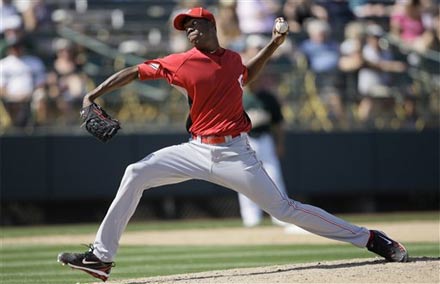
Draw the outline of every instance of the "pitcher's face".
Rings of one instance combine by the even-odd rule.
[[[201,49],[205,49],[209,47],[212,43],[212,41],[216,39],[216,32],[215,25],[211,22],[205,19],[194,18],[190,18],[184,23],[184,27],[187,34],[187,37],[191,44],[196,47]]]

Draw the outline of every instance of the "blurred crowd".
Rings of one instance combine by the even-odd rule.
[[[419,129],[439,126],[440,100],[440,37],[439,0],[398,0],[380,1],[358,0],[189,0],[172,2],[172,10],[164,12],[168,23],[162,22],[163,29],[152,29],[142,38],[127,31],[124,36],[126,40],[114,47],[121,53],[138,55],[150,59],[153,55],[143,42],[157,45],[166,41],[167,50],[161,48],[154,56],[163,56],[173,52],[182,52],[189,48],[185,34],[172,29],[171,20],[176,13],[195,6],[204,6],[214,12],[221,46],[240,52],[245,62],[269,41],[275,17],[283,16],[290,25],[289,37],[261,76],[261,87],[274,93],[281,102],[287,126],[292,129],[330,130],[339,129],[389,128],[398,129],[404,128]],[[8,130],[60,126],[77,126],[82,97],[103,78],[85,69],[90,51],[74,39],[61,37],[54,29],[62,23],[60,10],[54,11],[48,0],[1,0],[0,43],[1,65],[0,84],[0,133]],[[129,98],[122,93],[116,104],[107,102],[126,125],[136,121],[152,123],[171,123],[175,120],[184,121],[182,102],[169,88],[167,99],[152,101],[144,98],[131,89]],[[110,14],[112,24],[119,34],[124,33],[124,8],[130,0],[102,0],[120,8]],[[65,0],[63,8],[72,8],[84,14],[94,0]],[[55,31],[44,51],[35,48],[41,31]],[[121,68],[121,60],[113,58],[112,68]],[[150,19],[138,17],[139,28]],[[74,28],[79,24],[71,17],[69,24]],[[144,1],[145,9],[152,11],[148,1]],[[87,34],[87,28],[80,31]],[[154,120],[147,117],[163,118]]]
[[[1,37],[0,48],[1,57],[0,64],[1,68],[0,81],[0,127],[7,128],[20,128],[44,126],[57,124],[63,126],[73,123],[77,123],[78,111],[81,105],[82,98],[85,94],[89,77],[80,69],[84,60],[81,49],[68,39],[54,37],[49,48],[48,57],[42,58],[36,48],[36,43],[39,39],[37,33],[40,29],[51,28],[52,23],[50,15],[43,0],[21,1],[1,0],[0,12],[2,20],[0,26]]]

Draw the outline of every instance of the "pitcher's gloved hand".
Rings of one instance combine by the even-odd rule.
[[[114,119],[108,115],[102,107],[95,103],[93,103],[88,106],[80,110],[80,116],[83,122],[82,126],[85,125],[86,130],[102,142],[106,142],[116,135],[117,131],[121,128],[118,120]]]

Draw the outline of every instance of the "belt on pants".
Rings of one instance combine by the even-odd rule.
[[[192,139],[204,144],[220,144],[230,142],[232,139],[237,137],[241,135],[242,134],[235,134],[237,135],[218,136],[213,135],[211,136],[204,136],[192,135]]]

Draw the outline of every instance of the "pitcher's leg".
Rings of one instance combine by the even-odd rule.
[[[275,143],[271,135],[265,135],[260,139],[262,144],[266,150],[263,154],[257,157],[262,161],[264,168],[270,177],[281,192],[287,194],[282,172],[281,165],[278,159],[275,146]],[[275,217],[271,216],[272,223],[279,226],[284,226],[287,232],[295,232],[305,232],[298,227],[291,224],[281,221]]]
[[[198,176],[192,171],[199,170],[203,167],[199,164],[195,164],[190,161],[191,155],[191,150],[187,149],[185,144],[165,148],[150,155],[144,159],[127,167],[116,196],[113,201],[97,233],[94,244],[94,254],[103,261],[108,262],[112,261],[118,249],[120,238],[129,220],[135,211],[144,190],[162,185],[176,183],[189,180],[191,176]]]
[[[235,157],[223,161],[215,169],[214,174],[219,183],[245,195],[256,203],[265,211],[279,220],[294,224],[312,233],[336,240],[348,242],[360,247],[365,247],[368,241],[370,234],[368,229],[351,224],[319,208],[309,205],[305,205],[288,198],[285,193],[279,190],[254,155],[250,152],[242,151],[241,159],[238,162]]]
[[[272,216],[282,221],[296,225],[312,233],[328,238],[351,243],[359,247],[365,247],[368,241],[370,234],[368,229],[351,224],[317,207],[301,203],[288,198],[286,195],[279,191],[263,171],[253,177],[254,181],[249,185],[253,188],[248,192],[248,197],[256,202],[264,210]],[[237,184],[234,188],[243,188],[243,184]]]
[[[289,198],[279,209],[274,209],[272,212],[277,218],[283,221],[294,224],[312,233],[335,240],[347,242],[359,247],[365,247],[369,239],[370,235],[369,230],[363,227],[359,227],[333,215],[320,208],[310,205],[300,203]]]
[[[94,245],[94,254],[103,261],[108,262],[113,261],[113,258],[116,254],[120,238],[129,220],[133,214],[138,204],[143,192],[143,187],[137,179],[135,167],[139,167],[140,165],[133,164],[128,166],[123,177],[117,194],[109,208],[106,215],[101,223],[95,238]]]

